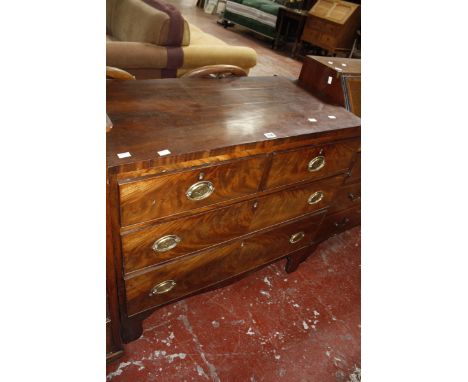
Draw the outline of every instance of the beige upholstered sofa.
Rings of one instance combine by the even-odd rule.
[[[256,65],[256,52],[249,47],[230,46],[219,39],[204,32],[186,21],[175,7],[160,0],[106,0],[106,24],[107,28],[106,61],[107,65],[121,68],[135,75],[137,79],[179,77],[188,71],[205,65],[226,64],[239,66],[247,71]]]

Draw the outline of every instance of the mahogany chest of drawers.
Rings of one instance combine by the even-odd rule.
[[[343,108],[325,104],[289,80],[278,77],[245,77],[219,80],[203,79],[178,79],[131,81],[126,82],[112,81],[107,82],[107,112],[113,123],[113,129],[107,134],[108,242],[107,250],[109,311],[115,313],[110,322],[118,328],[114,343],[128,342],[141,336],[141,321],[157,308],[194,294],[220,286],[281,258],[287,258],[286,270],[292,272],[313,250],[319,234],[324,235],[324,219],[330,206],[349,203],[339,192],[344,184],[354,191],[348,174],[360,148],[360,119]]]

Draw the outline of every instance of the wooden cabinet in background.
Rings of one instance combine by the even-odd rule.
[[[338,50],[347,50],[351,49],[354,41],[356,32],[360,22],[360,6],[349,2],[338,0],[318,0],[309,12],[302,36],[302,40],[326,50],[330,52],[334,52]]]

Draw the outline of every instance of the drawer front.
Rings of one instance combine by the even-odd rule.
[[[251,226],[251,230],[256,230],[300,216],[304,214],[313,212],[326,207],[332,203],[336,190],[340,187],[343,182],[343,176],[338,176],[333,178],[278,192],[258,199],[258,202],[253,220]]]
[[[310,245],[313,240],[321,222],[327,212],[323,211],[295,222],[276,228],[264,233],[261,233],[248,239],[244,240],[242,248],[242,256],[247,257],[259,257],[270,261],[273,259],[278,258],[286,254]]]
[[[129,316],[153,307],[158,306],[230,277],[238,273],[243,266],[240,256],[240,241],[228,245],[211,249],[190,257],[173,261],[154,270],[133,278],[126,280],[127,312]]]
[[[125,271],[129,272],[197,251],[209,246],[229,240],[247,233],[254,214],[254,201],[247,201],[217,210],[186,218],[182,218],[122,236],[122,247],[124,258]]]
[[[263,265],[309,244],[322,218],[322,213],[267,232],[243,241],[240,240],[224,246],[218,247],[181,259],[173,261],[147,273],[126,280],[127,314],[131,316],[147,309],[156,307],[222,281],[243,273]]]
[[[126,226],[180,213],[189,210],[244,196],[258,190],[264,168],[265,156],[251,159],[238,161],[237,162],[157,177],[135,182],[119,184],[121,209],[121,225]]]
[[[356,207],[346,210],[342,211],[326,216],[316,235],[316,241],[320,241],[328,238],[337,234],[345,231],[353,227],[361,224],[361,211],[360,207]]]
[[[351,167],[350,176],[345,179],[345,183],[351,183],[359,181],[361,177],[361,152],[359,151],[356,156],[355,160]]]
[[[355,207],[360,207],[361,203],[360,196],[361,198],[361,187],[360,183],[356,183],[343,186],[337,191],[333,202],[328,211],[331,213],[343,210],[348,208]]]
[[[353,140],[351,141],[337,143],[285,152],[275,153],[273,157],[272,162],[267,181],[266,188],[270,189],[307,180],[313,180],[345,172],[349,169],[351,161],[356,150],[359,145],[359,140]]]

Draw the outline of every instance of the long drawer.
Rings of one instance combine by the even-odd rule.
[[[255,209],[255,201],[248,201],[239,203],[221,209],[164,223],[122,236],[122,247],[124,258],[125,271],[130,272],[174,258],[197,251],[202,249],[243,235],[249,232],[249,228],[252,221]]]
[[[265,157],[258,157],[210,167],[160,176],[148,179],[130,182],[125,182],[119,185],[121,225],[122,227],[163,217],[237,198],[258,191],[260,182],[264,169]]]
[[[127,273],[153,265],[191,253],[279,223],[313,212],[326,207],[332,202],[335,191],[343,181],[343,176],[316,182],[233,205],[193,216],[178,219],[122,235],[122,247],[124,259],[124,266]]]
[[[227,245],[216,247],[163,265],[153,270],[126,280],[127,314],[131,316],[148,309],[156,307],[185,296],[196,291],[251,270],[310,244],[325,213],[322,212],[254,236],[248,239],[236,241]]]
[[[359,144],[359,140],[353,140],[344,142],[314,147],[275,153],[273,157],[271,166],[266,184],[266,189],[272,189],[277,187],[304,181],[309,181],[346,172],[349,168],[354,154]]]
[[[336,191],[343,182],[343,176],[338,176],[333,178],[306,184],[275,193],[258,199],[258,203],[255,214],[255,218],[251,225],[251,229],[255,230],[285,221],[304,214],[313,212],[326,207],[332,202]]]

